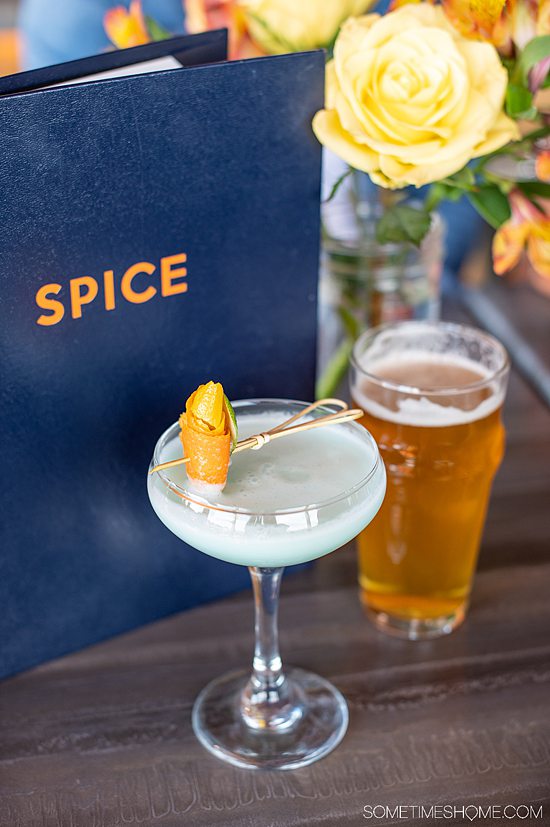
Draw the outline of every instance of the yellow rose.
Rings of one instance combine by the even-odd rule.
[[[315,114],[313,128],[320,142],[355,168],[367,172],[376,183],[388,188],[399,188],[409,185],[421,186],[451,175],[459,170],[471,159],[488,153],[520,137],[516,124],[503,113],[503,104],[507,83],[507,74],[492,44],[467,40],[454,29],[441,8],[422,3],[403,7],[382,17],[374,14],[346,21],[336,41],[333,59],[327,67],[327,108]]]
[[[334,39],[342,23],[350,16],[364,13],[372,4],[374,0],[238,0],[245,12],[248,29],[253,39],[262,49],[273,54],[305,50],[328,46]]]

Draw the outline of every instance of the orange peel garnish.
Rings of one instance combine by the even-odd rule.
[[[227,479],[231,448],[231,435],[222,384],[211,381],[200,386],[191,394],[186,403],[186,411],[180,415],[180,438],[183,446],[184,454],[188,458],[187,473],[190,479],[198,482],[223,486]]]

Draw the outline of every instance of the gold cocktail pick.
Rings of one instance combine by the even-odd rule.
[[[359,419],[365,414],[359,408],[349,409],[347,403],[340,399],[326,398],[312,403],[290,418],[279,425],[265,432],[251,436],[237,443],[231,454],[249,449],[258,450],[273,440],[315,428],[338,424]],[[296,425],[292,424],[319,407],[331,405],[340,407],[339,411]],[[189,457],[182,457],[177,459],[162,463],[157,465],[150,470],[150,474],[189,462]]]

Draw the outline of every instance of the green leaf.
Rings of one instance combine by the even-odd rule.
[[[535,207],[543,213],[545,212],[543,204],[539,203],[538,198],[546,199],[546,200],[550,199],[550,184],[540,181],[526,181],[524,182],[517,182],[515,186],[533,203]]]
[[[440,182],[434,182],[430,187],[424,202],[425,209],[430,212],[436,208],[440,202],[445,200],[452,201],[456,201],[460,199],[465,191],[451,186],[446,183]]]
[[[537,109],[533,105],[533,95],[527,88],[511,83],[507,86],[506,97],[506,110],[508,115],[515,119],[533,119],[537,117]]]
[[[334,183],[328,196],[323,203],[329,203],[336,195],[345,179],[352,173],[352,169],[348,168]]]
[[[418,247],[432,225],[429,211],[424,208],[415,208],[402,203],[386,210],[378,222],[376,230],[376,238],[380,243],[403,242],[411,242]]]
[[[436,182],[430,185],[429,189],[424,202],[425,208],[428,210],[432,210],[436,208],[442,200],[444,200],[446,196],[446,187],[438,182]]]
[[[530,144],[539,139],[550,135],[550,126],[546,125],[531,131],[524,137],[512,144],[512,147],[522,147]],[[502,154],[510,154],[510,147],[509,145],[492,154],[497,154],[498,151]],[[484,157],[490,157],[489,155]]]
[[[533,143],[541,138],[550,135],[550,126],[543,126],[532,131],[522,138],[476,160],[475,167],[477,173],[483,171],[486,165],[490,163],[493,158],[504,156],[517,157],[525,149],[530,149]]]
[[[510,218],[511,213],[509,203],[506,197],[496,185],[489,185],[482,187],[476,192],[468,193],[468,198],[474,207],[480,214],[493,228],[497,229],[503,223]]]
[[[534,38],[526,45],[519,58],[514,75],[514,81],[525,84],[530,70],[538,63],[545,58],[550,56],[550,35],[542,35]]]
[[[539,181],[528,181],[524,182],[518,182],[514,185],[523,192],[527,197],[538,196],[546,199],[550,199],[550,184]]]
[[[174,36],[170,31],[166,29],[153,18],[149,16],[145,16],[145,21],[148,32],[153,41],[159,41],[171,38]]]
[[[447,184],[457,186],[463,189],[468,189],[475,185],[475,176],[473,171],[469,166],[465,166],[464,168],[446,179]]]
[[[429,212],[435,208],[442,200],[455,201],[459,200],[465,193],[470,191],[476,187],[476,177],[473,169],[467,166],[453,175],[433,183],[424,202],[425,209]]]

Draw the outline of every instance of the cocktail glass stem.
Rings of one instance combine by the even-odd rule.
[[[278,642],[278,612],[279,594],[283,568],[250,567],[255,607],[255,644],[252,675],[241,695],[241,712],[246,725],[255,730],[285,732],[292,728],[303,716],[305,707],[303,694],[296,685],[288,681],[283,671]]]

